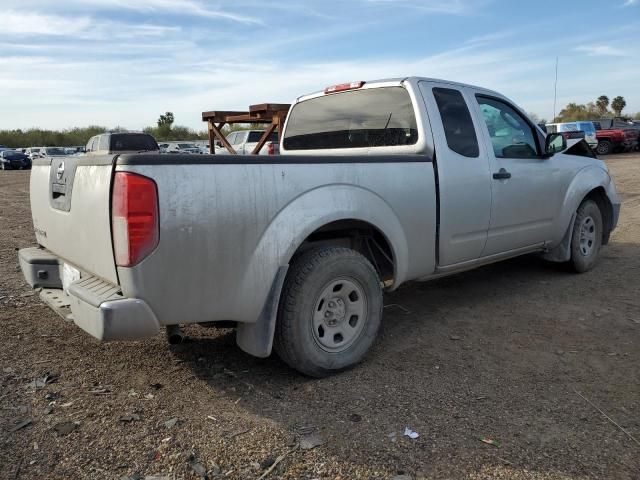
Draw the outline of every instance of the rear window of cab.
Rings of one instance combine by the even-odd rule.
[[[286,150],[341,149],[342,148],[367,148],[391,146],[414,145],[418,139],[417,123],[409,92],[404,87],[382,87],[349,91],[317,97],[297,103],[290,112],[287,127],[284,133],[283,145]]]

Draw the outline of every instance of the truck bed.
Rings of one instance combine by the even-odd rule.
[[[82,157],[64,159],[67,173],[57,180],[59,160],[39,161],[34,164],[31,184],[33,218],[39,245],[80,271],[82,278],[94,277],[118,288],[123,299],[137,299],[149,306],[159,325],[227,320],[251,323],[259,318],[279,270],[285,269],[297,247],[315,230],[333,221],[351,217],[368,222],[390,234],[389,242],[394,248],[396,282],[433,272],[436,231],[436,190],[433,163],[424,155],[365,156],[243,156],[138,154],[107,157]],[[111,227],[111,182],[115,172],[131,172],[151,178],[157,184],[160,234],[157,248],[140,263],[132,267],[117,267],[114,258]],[[66,181],[67,212],[53,192],[52,185]]]

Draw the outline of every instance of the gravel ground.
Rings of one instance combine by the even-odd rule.
[[[327,379],[309,380],[288,369],[277,357],[260,360],[245,355],[235,345],[232,331],[189,327],[190,342],[170,347],[162,335],[142,342],[100,344],[44,306],[24,282],[17,263],[17,249],[35,243],[29,211],[28,172],[11,171],[0,174],[0,450],[0,479],[132,478],[204,478],[257,479],[284,455],[266,478],[298,479],[415,478],[502,478],[525,479],[640,478],[640,424],[640,295],[640,154],[626,154],[606,158],[624,202],[620,224],[595,271],[578,276],[529,256],[433,282],[407,285],[385,298],[385,316],[380,338],[367,360],[355,369]],[[310,430],[326,443],[312,449],[299,448]],[[406,426],[420,434],[416,440],[402,435]],[[500,443],[493,445],[481,442],[484,436]]]

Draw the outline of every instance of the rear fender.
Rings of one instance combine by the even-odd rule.
[[[259,295],[258,304],[263,306],[255,323],[239,324],[237,340],[239,346],[248,353],[261,357],[269,356],[271,349],[277,313],[277,305],[283,281],[283,275],[292,257],[308,236],[323,226],[339,220],[357,220],[369,223],[383,233],[391,246],[394,262],[394,287],[403,282],[407,275],[408,261],[408,249],[407,240],[400,221],[389,205],[380,196],[369,190],[355,185],[332,185],[319,187],[305,193],[289,202],[274,218],[261,236],[245,274],[240,288],[245,292]]]

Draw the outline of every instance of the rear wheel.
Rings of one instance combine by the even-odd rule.
[[[596,149],[597,153],[601,155],[606,155],[611,153],[612,151],[612,145],[610,141],[606,140],[602,140],[600,141],[599,141]]]
[[[296,370],[313,377],[322,377],[353,366],[362,360],[375,340],[381,322],[382,312],[382,293],[377,272],[366,258],[354,250],[338,247],[321,247],[302,254],[293,261],[283,287],[274,342],[274,348],[283,361]]]
[[[602,215],[598,206],[593,200],[585,200],[580,206],[577,211],[573,231],[571,246],[571,255],[570,264],[575,271],[580,273],[585,272],[593,268],[597,260],[603,237],[603,224]]]

